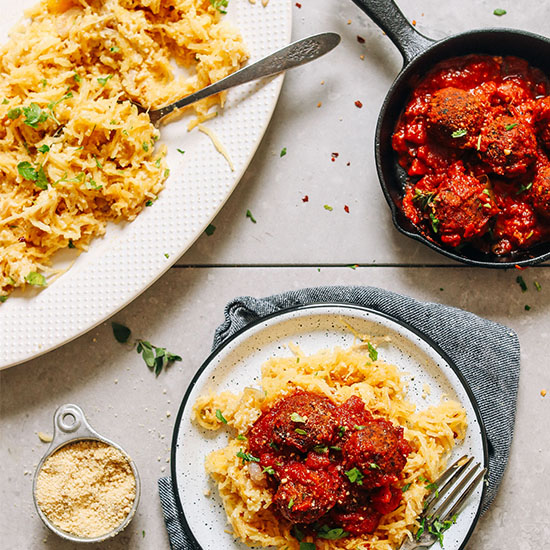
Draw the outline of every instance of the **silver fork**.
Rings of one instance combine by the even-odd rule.
[[[413,540],[405,539],[399,550],[411,550],[430,547],[440,539],[435,532],[445,532],[455,520],[487,472],[486,468],[479,470],[481,464],[477,463],[470,468],[474,457],[463,456],[453,464],[433,483],[434,489],[424,502],[424,508],[419,517],[421,525]]]

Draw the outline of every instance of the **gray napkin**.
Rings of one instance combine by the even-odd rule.
[[[488,436],[489,456],[488,485],[482,505],[483,514],[496,496],[506,466],[513,434],[520,367],[520,350],[517,336],[511,329],[462,310],[435,303],[424,303],[408,297],[374,287],[348,287],[336,286],[309,288],[261,298],[245,297],[236,298],[226,305],[224,313],[225,319],[215,332],[213,349],[250,323],[270,314],[292,307],[317,303],[336,303],[353,304],[371,308],[403,321],[433,340],[454,362],[470,386],[479,406]],[[167,477],[159,480],[160,497],[172,550],[196,550],[200,548],[187,536],[182,527],[175,503],[171,479]]]

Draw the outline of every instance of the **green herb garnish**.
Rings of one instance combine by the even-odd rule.
[[[35,272],[30,272],[25,278],[26,282],[31,285],[38,286],[43,286],[41,287],[47,286],[46,280],[44,276],[42,274]]]
[[[460,129],[455,131],[451,134],[452,138],[460,138],[465,136],[466,134],[467,136],[467,130],[463,129]]]
[[[210,4],[218,11],[223,14],[226,14],[227,12],[224,8],[228,8],[228,0],[210,0]]]
[[[333,211],[333,207],[327,204],[325,204],[324,207],[325,210],[329,211]]]
[[[281,150],[280,155],[280,157],[282,157],[286,155],[287,153],[287,148],[285,147]]]
[[[519,275],[516,277],[516,281],[519,285],[523,293],[527,291],[527,286],[525,282],[525,281],[521,275]]]
[[[294,411],[291,415],[291,420],[294,422],[300,423],[304,423],[306,422],[306,418],[302,417],[302,416],[295,412]]]
[[[438,230],[440,222],[438,218],[432,213],[429,214],[429,215],[431,222],[431,226],[434,233],[438,233]]]
[[[216,418],[222,423],[227,425],[227,421],[223,415],[221,410],[219,409],[217,409],[215,413]]]
[[[504,9],[498,8],[494,10],[493,13],[496,16],[502,16],[506,14],[508,12]]]
[[[38,104],[32,102],[29,107],[23,107],[23,112],[25,116],[25,124],[35,129],[37,128],[38,124],[46,121],[48,117],[47,112],[41,109]]]
[[[275,473],[275,471],[273,467],[272,466],[268,466],[263,468],[262,473],[267,473],[270,475],[274,475]]]
[[[137,340],[137,346],[136,351],[141,354],[143,359],[149,368],[153,370],[156,376],[160,374],[164,368],[168,367],[172,363],[176,361],[183,361],[180,356],[170,353],[166,349],[152,345],[150,342],[142,340]]]
[[[177,150],[180,154],[184,155],[182,154],[185,154],[185,151],[181,149],[178,148]]]
[[[510,131],[511,130],[517,126],[518,126],[518,123],[512,123],[507,125],[506,124],[505,129],[506,131]]]
[[[246,213],[246,217],[250,219],[253,223],[257,223],[256,220],[252,214],[250,210],[247,209]]]
[[[120,48],[118,46],[114,46],[110,48],[110,51],[114,53],[116,53],[120,51]]]
[[[424,212],[427,208],[433,201],[435,193],[429,192],[424,193],[417,189],[415,189],[415,194],[412,199],[415,204]]]
[[[324,445],[316,445],[318,446],[314,446],[313,449],[314,451],[320,454],[324,454],[328,452],[328,446]]]
[[[537,281],[534,281],[534,286],[538,292],[540,292],[542,288],[541,284]]]
[[[307,431],[299,428],[295,429],[294,431],[300,435],[307,435]]]
[[[212,224],[209,224],[205,230],[206,235],[209,236],[213,235],[214,231],[215,233],[216,228],[217,227]]]
[[[109,79],[110,79],[114,76],[111,74],[104,77],[98,77],[97,79],[99,83],[102,87],[104,87]]]
[[[73,80],[74,78],[75,82],[79,83],[81,82],[81,78],[79,74],[75,72],[73,75]]]
[[[415,535],[415,537],[417,541],[420,540],[421,535],[424,533],[425,527],[425,518],[423,518],[421,522],[418,530]]]
[[[147,142],[143,142],[142,145],[143,150],[146,152],[150,151],[149,150],[149,144]]]
[[[377,470],[381,469],[379,465],[373,462],[369,464],[369,469],[373,470]]]
[[[238,434],[236,438],[236,439],[241,441],[245,441],[247,440],[246,436],[245,436],[242,434]]]
[[[411,483],[408,483],[404,485],[401,490],[402,490],[403,493],[407,491],[408,491],[411,486]]]
[[[10,120],[14,120],[18,118],[22,113],[22,112],[21,108],[17,108],[19,107],[11,109],[10,109],[7,114],[7,115]]]
[[[37,148],[37,151],[44,154],[50,151],[50,147],[48,145],[44,144]]]
[[[120,343],[127,343],[131,335],[131,331],[128,327],[117,322],[111,322],[114,338]],[[70,248],[71,243],[70,241],[69,246]],[[73,247],[74,249],[74,244]]]
[[[440,544],[441,548],[443,548],[443,533],[451,527],[456,521],[456,515],[450,520],[442,522],[437,519],[428,527],[428,531],[437,538]]]
[[[300,545],[299,550],[316,550],[316,546],[315,543],[311,542],[300,542]]]
[[[367,343],[367,348],[369,352],[369,356],[372,361],[376,361],[378,358],[378,353],[376,349],[374,348],[370,342]]]
[[[331,528],[327,525],[323,525],[317,533],[317,537],[324,539],[331,540],[335,540],[347,537],[350,533],[346,531],[342,528]]]
[[[291,498],[288,504],[288,509],[292,509],[292,508],[294,504],[294,500],[295,499]]]
[[[362,480],[364,477],[363,473],[357,468],[355,467],[345,472],[345,474],[348,478],[351,483],[357,483],[358,485],[362,485]]]
[[[259,458],[255,457],[249,453],[245,453],[241,448],[240,451],[236,453],[236,456],[242,459],[242,463],[249,462],[260,462]]]
[[[339,433],[339,437],[343,437],[344,434],[347,429],[347,427],[342,425],[343,426],[339,426],[338,431]]]

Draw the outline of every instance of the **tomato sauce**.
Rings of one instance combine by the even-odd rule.
[[[447,60],[439,64],[424,77],[413,92],[392,136],[392,145],[409,177],[402,203],[402,210],[426,237],[456,250],[467,244],[487,253],[506,255],[550,239],[550,84],[545,75],[522,59],[510,56],[470,55]]]
[[[305,531],[315,533],[339,529],[337,538],[374,532],[382,516],[396,509],[401,502],[402,492],[399,483],[411,447],[403,437],[403,429],[384,419],[373,417],[360,398],[353,396],[339,406],[325,396],[302,390],[297,390],[278,401],[256,421],[247,434],[249,460],[259,463],[273,492],[273,508],[277,514]]]

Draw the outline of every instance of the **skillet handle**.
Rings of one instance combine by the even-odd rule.
[[[413,59],[426,50],[436,41],[421,34],[410,24],[393,0],[353,0],[353,2],[373,20],[389,37],[399,50],[403,57],[405,65],[409,64]]]

